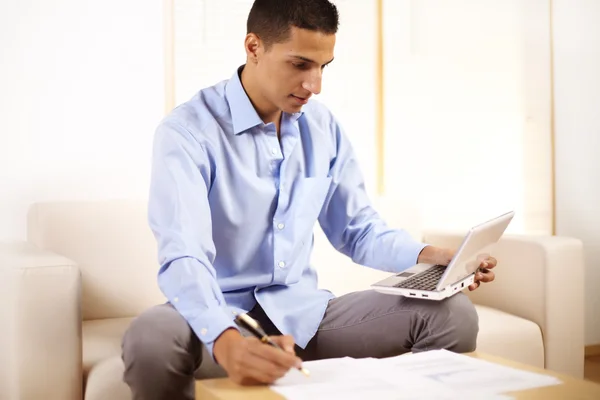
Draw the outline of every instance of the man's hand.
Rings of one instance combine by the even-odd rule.
[[[495,278],[495,273],[491,269],[497,266],[497,261],[494,257],[488,256],[487,258],[483,259],[480,265],[479,269],[475,274],[475,280],[473,284],[469,285],[469,290],[472,291],[476,289],[480,286],[481,282],[492,282]]]
[[[294,339],[290,336],[275,336],[269,337],[280,346],[284,351],[263,343],[257,339],[243,337],[236,329],[228,329],[219,336],[215,342],[213,352],[216,360],[226,371],[230,379],[238,384],[245,385],[269,384],[285,375],[290,368],[299,367],[302,361],[294,355]]]
[[[455,252],[449,249],[438,247],[427,245],[429,246],[424,247],[420,254],[419,254],[417,262],[422,263],[447,266],[450,262],[453,257]]]
[[[418,263],[426,263],[440,265],[448,265],[456,252],[454,250],[432,246],[426,246],[419,255],[418,259]],[[483,258],[481,262],[478,270],[475,275],[474,283],[469,286],[469,290],[472,291],[478,288],[482,282],[490,282],[495,279],[495,275],[493,271],[490,270],[497,266],[497,261],[494,257],[488,256]]]

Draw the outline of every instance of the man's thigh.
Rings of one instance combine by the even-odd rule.
[[[123,359],[145,357],[144,363],[160,362],[165,364],[178,365],[189,362],[193,363],[194,375],[196,379],[218,378],[227,376],[226,372],[214,359],[209,353],[206,347],[199,339],[182,315],[169,302],[149,308],[134,320],[123,337]],[[258,305],[249,314],[267,327],[269,334],[279,334],[274,332],[270,321],[265,321],[266,315]],[[250,332],[241,327],[240,331],[243,336],[251,336]],[[125,357],[128,352],[131,357]]]
[[[478,320],[476,312],[468,297],[461,293],[441,301],[422,300],[383,294],[369,290],[348,294],[331,300],[317,332],[305,350],[299,349],[299,356],[306,360],[340,357],[348,356],[357,358],[368,357],[389,357],[411,351],[415,352],[442,348],[458,352],[474,351],[478,328]]]

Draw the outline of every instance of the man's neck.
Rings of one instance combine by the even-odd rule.
[[[240,77],[241,83],[249,99],[259,116],[265,124],[274,123],[276,127],[279,136],[279,130],[282,114],[281,110],[269,103],[262,95],[257,83],[257,79],[253,78],[252,66],[246,65],[243,69]]]

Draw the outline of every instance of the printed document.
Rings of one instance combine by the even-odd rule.
[[[271,389],[289,400],[303,399],[318,400],[322,399],[341,398],[352,400],[365,398],[398,400],[411,399],[510,399],[504,393],[558,384],[562,383],[557,378],[524,371],[443,350],[432,351],[381,359],[367,358],[363,359],[343,358],[307,362],[303,364],[311,373],[310,377],[305,376],[297,370],[293,370],[272,385]]]

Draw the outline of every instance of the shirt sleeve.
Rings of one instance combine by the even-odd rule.
[[[157,241],[159,264],[158,282],[160,288],[168,300],[187,321],[197,336],[206,346],[211,356],[215,339],[228,328],[237,328],[233,320],[233,316],[227,309],[223,294],[217,282],[215,269],[213,265],[216,253],[212,235],[212,223],[208,196],[213,168],[204,148],[189,131],[175,122],[166,120],[162,122],[156,132],[154,141],[148,212],[149,223]]]
[[[336,120],[332,117],[331,132],[335,149],[329,172],[333,180],[319,217],[320,225],[331,244],[339,251],[348,256],[356,263],[384,271],[400,272],[416,264],[418,256],[426,245],[416,240],[404,229],[393,229],[389,227],[372,206],[365,189],[364,179],[351,144]]]

